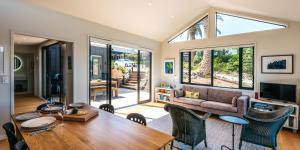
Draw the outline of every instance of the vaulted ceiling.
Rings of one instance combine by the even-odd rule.
[[[104,25],[138,35],[159,41],[163,41],[179,30],[196,17],[210,7],[215,7],[250,13],[279,18],[300,21],[300,0],[220,0],[25,0],[26,2],[53,10]]]

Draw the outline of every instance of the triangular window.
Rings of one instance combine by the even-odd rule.
[[[275,23],[258,20],[248,18],[237,16],[230,15],[221,13],[216,13],[216,34],[219,38],[219,36],[224,36],[237,34],[262,31],[268,30],[281,29],[288,27],[286,25]]]
[[[207,38],[208,32],[208,15],[201,19],[201,20],[194,24],[182,33],[178,35],[174,38],[169,41],[169,43],[179,42],[183,41],[192,40],[204,39]]]

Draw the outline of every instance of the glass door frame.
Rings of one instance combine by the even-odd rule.
[[[107,72],[106,77],[107,81],[106,92],[106,100],[108,104],[112,104],[112,60],[112,45],[114,45],[107,42],[102,42],[104,43],[98,42],[105,45],[106,45],[107,55],[106,54],[107,60],[107,65],[104,67],[107,67]],[[137,104],[141,104],[146,103],[151,101],[152,97],[152,53],[151,51],[147,51],[150,55],[150,60],[149,83],[150,81],[149,88],[149,98],[150,99],[141,101],[140,96],[140,64],[141,60],[140,55],[141,57],[140,52],[145,50],[141,50],[137,49],[138,53],[138,61],[137,65],[138,67],[137,80],[138,78],[137,87]],[[103,39],[99,38],[90,36],[88,38],[89,49],[88,56],[89,69],[88,67],[88,78],[89,76],[88,83],[88,102],[90,106],[91,104],[91,88],[90,90],[91,83],[90,83],[92,76],[91,70],[92,66],[91,59],[91,44],[92,38],[101,40]]]

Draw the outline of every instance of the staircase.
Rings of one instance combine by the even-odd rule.
[[[136,90],[137,89],[138,79],[138,73],[137,71],[134,71],[130,72],[130,74],[128,80],[124,82],[126,83],[120,85],[122,86],[120,87],[124,88]],[[140,76],[142,79],[145,75],[145,72],[140,72]]]

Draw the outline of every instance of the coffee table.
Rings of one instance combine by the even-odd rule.
[[[220,119],[230,123],[232,123],[232,148],[227,147],[229,146],[223,145],[221,146],[221,150],[223,150],[223,148],[226,148],[230,150],[234,150],[234,138],[235,134],[234,132],[235,124],[240,125],[245,125],[249,124],[249,121],[243,118],[238,117],[234,116],[226,115],[220,115],[219,117]]]

